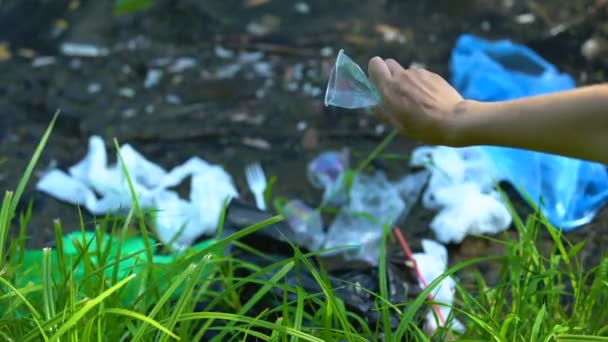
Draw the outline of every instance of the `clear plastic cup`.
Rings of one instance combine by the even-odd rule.
[[[343,49],[341,49],[336,60],[335,65],[330,76],[325,96],[325,106],[332,106],[350,109],[367,108],[375,106],[381,102],[381,98],[377,89],[367,76],[363,70],[345,54]]]

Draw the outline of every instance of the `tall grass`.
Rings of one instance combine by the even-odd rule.
[[[384,255],[380,260],[379,293],[373,293],[381,319],[374,325],[348,309],[335,292],[324,271],[313,266],[311,254],[303,254],[294,244],[292,256],[263,267],[222,253],[223,248],[229,245],[254,251],[238,242],[243,237],[282,220],[280,215],[241,230],[208,246],[187,251],[169,263],[154,264],[152,255],[157,245],[151,235],[145,236],[145,245],[136,253],[124,253],[127,226],[135,219],[143,234],[147,234],[141,210],[135,205],[122,221],[107,218],[90,226],[82,220],[80,231],[73,240],[65,240],[60,220],[55,221],[56,246],[34,253],[26,250],[27,223],[32,211],[17,212],[17,204],[48,139],[55,120],[55,116],[34,154],[15,192],[7,191],[0,207],[0,341],[150,341],[193,340],[229,341],[246,340],[298,341],[370,341],[437,340],[449,335],[441,329],[432,336],[425,336],[415,315],[429,308],[428,295],[442,278],[452,275],[457,277],[477,263],[492,260],[502,263],[499,285],[489,286],[481,275],[477,276],[476,290],[458,286],[453,313],[467,326],[463,334],[451,333],[456,339],[487,341],[608,341],[608,258],[592,269],[584,270],[577,257],[584,244],[572,245],[539,214],[522,221],[513,210],[518,238],[500,240],[507,248],[507,254],[470,260],[452,267],[410,303],[390,303]],[[302,287],[290,285],[286,280],[287,274],[298,269],[307,269],[319,285],[321,293],[309,293]],[[539,233],[547,229],[553,238],[553,249],[549,255],[541,254]],[[389,316],[396,313],[401,317],[399,327],[392,329]],[[19,236],[9,239],[9,229],[18,224]],[[390,242],[387,235],[382,243],[383,250]],[[75,254],[66,254],[69,248],[76,249]],[[132,268],[120,267],[126,263]]]
[[[608,341],[608,253],[598,257],[601,263],[586,271],[580,261],[579,253],[585,246],[586,240],[572,245],[536,208],[536,213],[523,222],[511,205],[510,210],[515,219],[514,224],[518,237],[500,241],[506,246],[507,252],[502,261],[500,280],[497,285],[490,287],[481,275],[477,274],[477,289],[474,294],[462,287],[458,288],[459,302],[455,309],[468,324],[466,336],[483,340],[508,341],[524,340],[535,341]],[[543,253],[540,246],[541,236],[543,229],[551,235],[551,249],[549,253]]]

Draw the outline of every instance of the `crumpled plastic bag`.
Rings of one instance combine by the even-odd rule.
[[[422,203],[425,208],[439,211],[430,224],[430,227],[439,242],[446,243],[460,243],[468,234],[496,234],[508,228],[513,220],[507,207],[502,201],[500,194],[495,188],[496,171],[492,163],[479,147],[455,148],[440,146],[424,146],[413,150],[410,162],[411,166],[425,167],[431,174],[427,187],[422,196]]]
[[[348,169],[349,162],[347,153],[343,151],[326,151],[320,154],[308,164],[308,177],[312,185],[318,188],[324,189],[323,205],[331,205],[338,213],[325,232],[317,226],[322,224],[321,219],[312,221],[315,225],[308,227],[308,233],[316,235],[315,241],[323,241],[322,245],[317,244],[321,249],[334,249],[323,254],[332,255],[336,253],[345,253],[353,260],[362,260],[372,263],[376,263],[379,255],[380,241],[385,228],[391,228],[400,219],[404,218],[419,197],[429,174],[424,172],[408,175],[395,182],[390,181],[382,171],[377,170],[372,173],[350,173]],[[296,215],[301,215],[302,211],[292,211],[287,212],[287,221],[300,220]],[[351,176],[349,187],[347,184],[346,176]],[[312,210],[308,209],[309,214]]]
[[[129,145],[123,145],[119,150],[133,185],[133,189],[142,210],[155,209],[155,231],[162,242],[179,250],[190,246],[197,237],[215,232],[225,202],[239,196],[230,175],[220,166],[210,164],[198,157],[194,157],[168,172],[161,167],[151,162]],[[68,173],[58,169],[53,169],[44,174],[36,185],[36,189],[63,201],[82,206],[94,215],[123,212],[128,211],[133,204],[131,191],[121,162],[118,158],[115,164],[109,165],[103,140],[98,135],[89,138],[89,149],[84,159],[68,169]],[[179,184],[191,175],[191,190],[189,199],[181,199],[177,193],[168,189]]]
[[[591,221],[608,200],[608,169],[603,164],[539,152],[518,149],[488,146],[482,148],[489,156],[498,169],[501,180],[509,181],[524,197],[540,208],[542,212],[552,224],[565,230],[571,230]],[[451,58],[452,84],[465,98],[482,101],[501,101],[571,89],[577,86],[571,76],[560,72],[551,64],[526,46],[517,44],[505,39],[493,41],[486,40],[469,34],[463,34],[458,40],[453,50]]]
[[[423,239],[422,244],[423,252],[415,253],[413,255],[415,261],[418,265],[423,279],[428,284],[445,273],[448,265],[448,256],[447,249],[442,245],[432,240]],[[431,293],[437,303],[444,304],[439,306],[443,318],[447,320],[451,312],[451,308],[455,292],[456,284],[453,278],[449,275],[436,286]],[[434,313],[431,309],[425,316],[425,330],[433,332],[438,328],[437,320]],[[464,325],[455,319],[450,322],[450,327],[455,330],[464,331]],[[418,285],[423,287],[423,283]]]
[[[313,209],[301,200],[297,199],[293,199],[284,204],[282,209],[282,213],[293,232],[295,241],[300,246],[302,246],[309,250],[314,251],[321,249],[325,241],[326,237],[324,230],[323,222],[320,211],[317,209]]]
[[[380,240],[386,227],[390,228],[401,215],[407,206],[396,187],[390,182],[382,172],[378,171],[371,175],[360,173],[355,175],[349,194],[349,200],[346,205],[342,206],[337,216],[329,227],[324,248],[353,247],[349,251],[353,259],[362,260],[372,263],[376,263],[380,250]]]
[[[310,162],[307,167],[307,177],[310,184],[315,188],[324,189],[323,199],[323,203],[328,205],[337,206],[344,204],[348,199],[348,195],[344,186],[346,173],[349,167],[349,152],[347,148],[340,151],[326,151],[321,153]]]

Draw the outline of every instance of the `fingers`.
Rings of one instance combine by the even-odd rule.
[[[391,72],[385,61],[379,57],[375,57],[370,60],[368,67],[368,71],[370,79],[383,93],[386,89],[388,84],[392,78]]]
[[[393,76],[400,72],[405,71],[405,70],[398,62],[393,59],[387,59],[386,62],[386,64],[390,71]]]

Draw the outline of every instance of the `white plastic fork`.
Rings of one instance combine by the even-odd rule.
[[[255,162],[257,163],[250,164],[245,167],[245,174],[246,178],[250,191],[254,194],[257,208],[260,210],[266,210],[266,204],[264,198],[264,192],[266,188],[267,184],[266,177],[262,168],[259,162]]]

